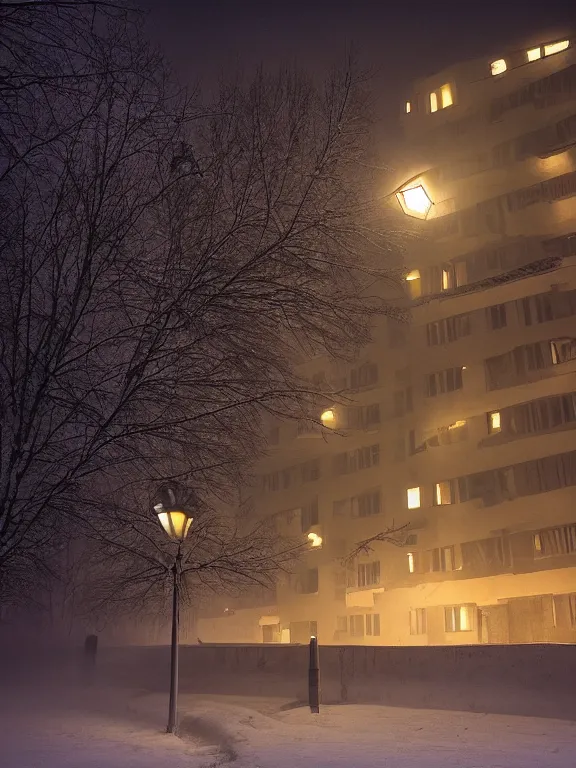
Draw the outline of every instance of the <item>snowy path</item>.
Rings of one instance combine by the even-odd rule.
[[[261,712],[228,705],[222,700],[201,701],[183,696],[183,709],[226,726],[238,757],[238,768],[293,768],[300,765],[318,768],[567,768],[576,765],[576,723],[554,720],[432,710],[415,710],[365,705],[323,706],[320,715],[311,715],[307,707],[270,714],[270,708],[260,707]]]
[[[199,744],[162,733],[160,723],[154,718],[139,715],[126,707],[126,695],[120,691],[117,699],[97,697],[88,703],[86,694],[80,697],[60,692],[49,697],[38,692],[18,692],[2,690],[0,694],[0,768],[202,768],[215,762],[214,750],[203,747]]]
[[[226,761],[211,744],[219,744],[224,753],[236,757],[230,768],[292,768],[303,765],[313,768],[569,768],[576,765],[576,723],[544,719],[426,710],[413,710],[367,705],[323,706],[320,715],[312,716],[306,707],[278,711],[284,701],[253,698],[181,695],[182,740],[162,733],[166,711],[166,697],[154,694],[92,689],[81,692],[0,692],[0,768],[192,768],[225,767]]]

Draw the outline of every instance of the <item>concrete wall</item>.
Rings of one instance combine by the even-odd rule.
[[[323,703],[378,703],[394,706],[529,715],[576,720],[576,694],[573,681],[576,677],[576,645],[485,645],[481,646],[425,647],[369,647],[327,646],[320,649],[322,699]],[[303,702],[307,701],[308,646],[229,646],[182,646],[180,665],[180,691],[190,693],[214,693],[273,697]],[[168,647],[134,647],[130,648],[102,648],[99,653],[98,678],[101,683],[157,691],[166,690],[168,682],[169,652]]]

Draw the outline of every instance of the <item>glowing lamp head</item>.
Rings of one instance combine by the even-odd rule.
[[[335,420],[335,414],[334,409],[330,408],[323,411],[320,417],[321,421],[323,425],[328,426],[333,424]]]
[[[186,511],[179,509],[167,509],[160,503],[154,507],[161,525],[164,530],[171,539],[181,542],[185,539],[190,529],[193,519]]]
[[[310,532],[307,537],[311,547],[313,548],[317,548],[322,546],[322,537],[315,533]]]
[[[432,202],[425,189],[422,184],[418,184],[399,191],[395,194],[404,213],[410,216],[423,219],[426,219],[432,207]]]

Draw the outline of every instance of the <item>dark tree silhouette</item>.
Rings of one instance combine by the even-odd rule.
[[[346,66],[319,88],[302,75],[286,71],[225,85],[214,103],[204,105],[172,84],[162,60],[143,38],[138,20],[111,3],[0,3],[0,21],[8,31],[0,49],[1,152],[0,323],[0,567],[34,561],[38,568],[51,568],[68,532],[101,541],[100,558],[125,550],[149,510],[149,489],[168,478],[194,487],[206,511],[229,500],[262,446],[261,419],[266,411],[289,416],[306,413],[315,395],[297,373],[297,362],[311,350],[346,357],[367,340],[372,316],[391,310],[372,287],[387,277],[387,234],[374,224],[371,180],[362,163],[369,126],[363,80]],[[280,564],[276,554],[267,555],[262,537],[245,529],[236,536],[237,517],[214,513],[191,546],[204,547],[202,558],[191,559],[190,572],[231,574],[269,571]],[[145,527],[151,549],[157,548],[156,535]]]

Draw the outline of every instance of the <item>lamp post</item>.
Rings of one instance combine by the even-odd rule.
[[[170,687],[167,733],[176,733],[177,729],[178,666],[179,658],[179,646],[178,642],[179,626],[179,577],[181,569],[181,546],[187,535],[193,521],[192,516],[181,507],[176,506],[176,497],[174,491],[170,488],[164,488],[159,491],[162,501],[154,506],[161,525],[169,537],[178,543],[177,553],[171,570],[173,577],[172,612]]]

